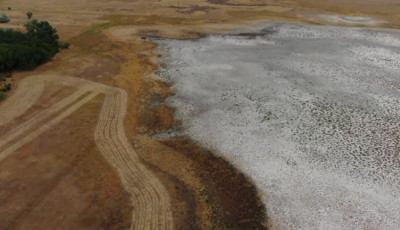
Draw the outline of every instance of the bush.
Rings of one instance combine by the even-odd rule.
[[[2,16],[0,18],[0,23],[6,23],[10,21],[8,15],[6,13],[2,13]]]
[[[29,20],[32,16],[34,14],[30,11],[29,10],[26,14]]]
[[[68,49],[70,45],[71,44],[67,42],[64,42],[60,43],[60,48],[63,49]]]
[[[1,89],[2,92],[6,92],[10,90],[11,90],[11,84],[9,83],[10,84],[6,84],[4,88]]]

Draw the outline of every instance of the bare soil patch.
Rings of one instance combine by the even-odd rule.
[[[121,185],[117,176],[98,151],[93,139],[94,128],[97,122],[92,118],[94,114],[98,113],[102,102],[102,97],[98,97],[81,109],[77,110],[74,114],[57,125],[52,129],[22,148],[14,155],[1,162],[0,179],[1,188],[0,199],[2,203],[0,213],[4,217],[0,224],[2,229],[76,229],[125,228],[130,225],[131,218],[129,214],[131,210],[129,199]]]

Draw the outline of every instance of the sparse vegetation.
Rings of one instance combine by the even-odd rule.
[[[67,42],[64,42],[60,43],[60,48],[63,49],[68,49],[70,45],[71,44]]]
[[[11,29],[0,29],[0,72],[9,72],[16,69],[21,70],[31,69],[49,60],[58,52],[60,48],[67,48],[68,46],[59,42],[59,37],[56,30],[46,21],[41,21],[33,20],[26,23],[25,25],[27,32],[25,33],[19,31],[15,31]]]
[[[7,83],[4,87],[0,89],[0,91],[5,92],[9,92],[7,91],[11,90],[11,84],[9,83]]]
[[[7,77],[8,78],[12,77],[9,75],[3,75],[5,76],[0,75],[0,101],[6,98],[6,94],[5,93],[11,90],[12,84],[7,81]]]
[[[6,23],[10,21],[10,20],[7,14],[6,13],[2,13],[2,14],[0,18],[0,23]]]

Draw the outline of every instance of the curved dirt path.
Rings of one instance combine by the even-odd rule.
[[[17,90],[0,108],[0,120],[0,127],[18,117],[38,100],[43,91],[46,82],[50,79],[66,84],[80,87],[77,91],[37,114],[29,120],[21,124],[0,138],[0,161],[5,159],[17,150],[77,110],[99,94],[105,94],[105,99],[94,134],[96,143],[104,157],[116,170],[126,191],[130,194],[133,208],[131,229],[158,229],[162,230],[173,229],[173,222],[170,197],[168,192],[156,176],[144,166],[126,137],[123,124],[127,108],[127,96],[124,90],[99,84],[81,79],[65,76],[60,77],[50,76],[32,76],[22,80]]]
[[[57,77],[53,75],[37,75],[35,76],[27,77],[21,80],[18,85],[15,93],[12,94],[0,107],[0,127],[8,123],[24,113],[26,111],[33,106],[35,102],[39,99],[43,92],[46,84],[56,81],[60,82],[63,84],[73,87],[82,86],[82,83],[86,85],[88,81],[67,76]],[[95,83],[90,84],[98,86],[101,84]]]
[[[50,118],[56,113],[79,98],[80,97],[87,92],[87,88],[82,88],[74,93],[48,108],[40,112],[34,116],[34,117],[27,121],[21,124],[17,127],[12,130],[13,131],[8,132],[6,137],[1,139],[0,142],[0,149],[2,149],[5,145],[19,136],[25,133],[29,130],[31,129]],[[49,126],[47,122],[45,126]],[[1,162],[1,158],[0,156],[0,160]]]
[[[133,221],[131,229],[173,229],[173,223],[169,194],[155,175],[144,167],[134,150],[125,136],[123,124],[126,111],[127,99],[126,91],[119,89],[113,89],[106,93],[106,96],[95,133],[95,139],[99,148],[109,163],[116,168],[123,184],[132,198],[132,201],[135,208],[133,212]]]
[[[45,77],[40,77],[36,78],[28,77],[21,80],[15,93],[10,96],[0,107],[0,126],[4,125],[11,121],[18,116],[22,114],[34,104],[38,100],[42,93],[44,89],[44,83]]]

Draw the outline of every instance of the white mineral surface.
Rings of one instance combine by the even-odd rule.
[[[168,103],[177,108],[176,118],[182,121],[185,133],[204,146],[227,158],[253,181],[261,192],[272,224],[279,229],[368,229],[393,230],[400,229],[400,32],[396,30],[303,25],[282,23],[268,25],[254,31],[255,35],[213,35],[195,40],[163,40],[158,51],[165,53],[162,61],[167,67],[159,74],[166,80],[174,84],[176,95],[168,99]]]

